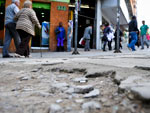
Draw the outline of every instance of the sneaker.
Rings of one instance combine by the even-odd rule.
[[[127,46],[130,51],[132,51],[132,49],[131,48]]]
[[[15,54],[14,56],[18,58],[25,58],[25,56],[20,55],[16,53]]]
[[[14,57],[10,55],[7,55],[3,56],[3,58],[12,58]]]
[[[131,50],[134,51],[136,51],[136,49]]]
[[[24,57],[28,58],[32,58],[32,56],[30,55]]]

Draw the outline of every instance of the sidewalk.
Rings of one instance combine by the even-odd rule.
[[[85,53],[84,49],[80,48],[78,50],[79,54],[75,55],[72,55],[74,49],[72,49],[72,52],[41,52],[43,53],[39,52],[31,52],[32,60],[33,59],[40,58],[74,58],[89,57],[104,56],[120,56],[120,57],[125,55],[126,56],[136,56],[136,57],[140,56],[138,57],[143,56],[150,56],[150,49],[145,48],[144,50],[139,49],[141,48],[136,48],[136,52],[135,50],[134,52],[127,49],[126,48],[121,50],[122,53],[114,53],[114,50],[110,51],[102,52],[104,51],[100,50],[91,49],[91,51],[86,51]],[[0,60],[3,59],[5,58],[2,58],[2,53],[0,53]],[[14,53],[9,53],[12,55],[14,55]],[[31,58],[24,58],[27,59],[31,59]],[[5,59],[7,59],[6,57]],[[12,59],[11,57],[10,59]]]

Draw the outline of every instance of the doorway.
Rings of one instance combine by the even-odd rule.
[[[85,0],[87,1],[81,1],[80,7],[80,11],[78,13],[78,39],[77,39],[79,43],[80,40],[83,36],[85,28],[90,24],[94,25],[93,26],[93,32],[91,36],[90,44],[90,48],[94,48],[95,44],[95,0],[91,3],[91,1],[89,0]],[[75,8],[74,0],[70,0],[69,9],[69,10],[74,12]],[[83,46],[82,46],[78,43],[77,43],[79,48],[83,48]],[[73,45],[75,40],[76,39],[73,39]]]
[[[5,10],[5,0],[1,0],[0,3],[0,24],[1,22],[0,27],[0,46],[3,46],[4,32],[4,24]]]
[[[39,30],[36,26],[35,29],[35,35],[32,39],[31,44],[32,49],[34,46],[34,48],[37,47],[41,47],[45,48],[43,47],[49,48],[49,37],[50,39],[49,34],[50,29],[48,28],[50,28],[48,24],[48,27],[46,27],[46,32],[48,36],[47,35],[47,39],[48,43],[47,41],[45,45],[45,38],[43,43],[43,39],[44,37],[43,35],[43,31],[42,33],[43,29],[43,26],[45,26],[44,22],[45,23],[50,23],[50,9],[51,5],[48,3],[33,2],[33,9],[36,13],[37,17],[39,21],[42,26],[42,30]]]

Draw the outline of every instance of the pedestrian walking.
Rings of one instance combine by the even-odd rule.
[[[92,33],[92,25],[89,25],[89,26],[85,28],[83,37],[85,41],[85,46],[84,51],[90,51],[90,41]]]
[[[15,46],[17,50],[18,47],[20,42],[20,38],[18,32],[16,30],[16,22],[14,20],[15,15],[19,12],[19,8],[18,8],[20,4],[20,1],[18,0],[12,0],[12,4],[10,5],[6,8],[5,17],[5,36],[3,50],[2,55],[3,53],[3,58],[10,58],[14,56],[9,55],[9,49],[8,51],[12,38],[14,39]]]
[[[113,37],[114,39],[113,33],[109,25],[109,23],[105,23],[105,27],[103,32],[105,33],[103,33],[104,35],[102,39],[103,41],[103,51],[107,51],[106,50],[105,48],[107,43],[108,41],[108,46],[109,50],[112,50],[112,46],[111,45]]]
[[[129,43],[127,47],[131,50],[134,51],[136,51],[135,46],[136,41],[137,43],[137,37],[138,39],[137,35],[138,31],[137,24],[136,16],[133,16],[131,21],[129,23],[129,36],[131,41]]]
[[[35,12],[32,8],[32,2],[30,0],[26,0],[24,3],[23,7],[17,14],[14,19],[17,21],[16,28],[20,36],[21,40],[21,42],[18,48],[17,49],[15,56],[15,57],[19,57],[21,58],[26,57],[30,57],[29,44],[30,38],[35,35],[34,26],[35,25],[39,28],[41,28],[41,26],[38,20]]]
[[[123,33],[123,35],[125,43],[129,42],[128,41],[128,34],[126,30],[124,30]]]
[[[67,39],[67,51],[70,52],[71,50],[71,43],[73,34],[73,30],[71,22],[72,21],[68,22],[68,26]]]
[[[66,35],[65,30],[63,26],[63,23],[61,22],[59,22],[59,25],[55,30],[57,41],[57,50],[55,50],[59,52],[60,51],[64,51],[64,42]]]
[[[143,24],[140,28],[141,42],[141,49],[144,49],[144,45],[145,43],[148,49],[149,47],[149,45],[146,35],[148,31],[149,28],[146,24],[145,26],[145,21],[143,19],[142,24]]]

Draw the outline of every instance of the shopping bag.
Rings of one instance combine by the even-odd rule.
[[[150,40],[150,35],[148,33],[146,36],[147,40]]]
[[[107,34],[108,41],[111,41],[114,37],[114,36],[113,32],[111,32]]]
[[[79,42],[80,45],[84,46],[85,45],[85,41],[84,38],[81,38]]]

